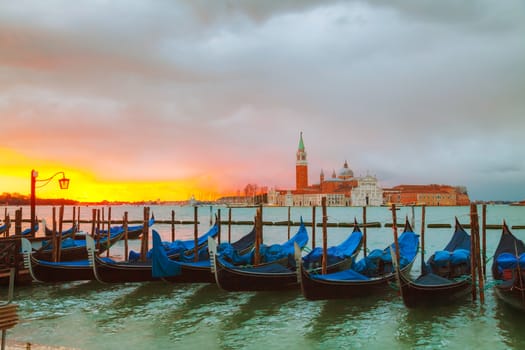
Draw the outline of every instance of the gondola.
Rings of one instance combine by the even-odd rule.
[[[312,300],[352,298],[376,294],[384,293],[390,288],[389,283],[395,279],[396,274],[392,262],[391,251],[395,246],[393,242],[391,245],[382,250],[376,249],[370,252],[367,257],[362,259],[354,264],[352,269],[331,273],[323,274],[316,272],[309,272],[301,265],[299,276],[302,293],[306,299]],[[408,273],[411,269],[418,251],[419,240],[419,236],[414,233],[407,218],[403,232],[399,238],[401,272]]]
[[[5,233],[6,232],[7,232],[11,225],[10,221],[8,220],[1,226],[0,227],[0,235]]]
[[[95,243],[92,237],[88,236],[86,238],[88,249],[88,256],[89,266],[94,279],[103,283],[116,283],[139,282],[144,282],[158,280],[152,277],[151,268],[151,261],[136,261],[132,262],[126,261],[116,261],[107,257],[105,258],[98,255],[96,249],[94,249]]]
[[[78,232],[78,228],[76,225],[72,225],[70,228],[62,231],[62,238],[72,236],[77,230]],[[47,237],[51,237],[53,233],[53,230],[48,227],[44,224],[45,230],[45,236]]]
[[[294,253],[289,247],[293,244],[301,251],[308,239],[304,225],[301,220],[301,226],[297,234],[285,244],[286,258],[275,261],[265,262],[257,266],[234,266],[231,261],[226,260],[223,253],[219,252],[212,260],[215,264],[214,271],[217,283],[222,289],[230,291],[260,291],[294,289],[299,287],[297,276],[297,264],[299,263],[311,270],[317,270],[321,268],[322,250],[319,246],[298,261],[291,260]],[[352,233],[343,242],[336,246],[328,248],[327,259],[327,271],[333,272],[350,267],[361,248],[363,240],[363,235],[354,219],[354,227]]]
[[[38,232],[39,228],[38,218],[37,220],[34,227],[33,231],[32,231],[30,227],[20,232],[20,234],[14,234],[12,237],[28,236],[33,232],[35,233]]]
[[[128,239],[132,240],[133,239],[138,239],[141,235],[143,231],[144,227],[144,225],[132,225],[127,228],[128,231],[127,236],[128,234]],[[148,222],[148,228],[150,228],[155,224],[155,220],[154,215],[152,215]],[[122,230],[125,228],[121,225],[122,226],[115,226],[111,227],[110,231],[113,232],[117,231]],[[107,230],[100,230],[100,234],[104,235],[105,233],[107,236]]]
[[[162,244],[159,234],[153,229],[153,249],[151,270],[151,274],[156,278],[161,278],[167,282],[178,283],[214,283],[215,280],[211,270],[210,255],[207,255],[207,259],[203,259],[196,262],[190,261],[178,261],[169,258],[167,253]],[[219,246],[220,251],[229,251],[242,256],[248,254],[254,248],[256,234],[254,229],[249,233],[242,237],[237,241],[233,243],[221,243]],[[210,248],[217,249],[216,241],[211,237],[208,237],[208,241],[206,249]]]
[[[498,299],[511,306],[525,312],[525,245],[523,241],[514,236],[504,221],[500,240],[495,252],[492,268],[492,276],[496,283],[494,290]]]
[[[42,260],[36,258],[30,241],[25,238],[21,238],[22,252],[24,266],[29,272],[33,280],[40,282],[64,282],[82,280],[94,280],[93,270],[89,263],[86,259],[78,261],[62,262],[54,262]]]
[[[167,253],[168,257],[173,260],[190,261],[194,261],[195,245],[195,239],[191,239],[187,240],[176,240],[172,242],[161,242],[162,246]],[[215,238],[219,232],[219,223],[215,221],[215,224],[204,234],[197,237],[197,248],[198,254],[205,254],[204,259],[208,259],[207,252],[208,237]],[[130,251],[128,255],[128,262],[134,262],[142,260],[140,252]],[[150,261],[153,253],[153,249],[150,249],[146,254],[146,260]]]
[[[86,260],[88,256],[86,248],[86,240],[76,240],[71,238],[67,238],[62,240],[60,257],[60,261],[71,261]],[[35,258],[39,260],[52,261],[53,251],[53,245],[51,240],[49,241],[41,241],[39,246],[32,254]],[[124,235],[124,230],[118,231],[110,234],[109,241],[107,236],[102,237],[98,242],[99,246],[99,254],[103,252],[117,242],[122,239]]]
[[[446,305],[454,302],[469,294],[472,283],[470,272],[470,257],[471,239],[456,217],[455,224],[455,231],[450,240],[443,250],[435,252],[428,260],[426,264],[422,267],[422,274],[414,280],[410,279],[407,274],[401,273],[398,274],[399,281],[401,288],[401,294],[404,304],[410,308]]]
[[[363,241],[363,234],[359,227],[356,219],[354,219],[354,223],[353,230],[349,236],[344,241],[337,245],[327,248],[327,272],[335,272],[348,269],[352,266],[356,257],[360,252]],[[307,271],[314,271],[322,268],[322,263],[323,247],[316,247],[299,260]]]
[[[131,225],[133,226],[128,226],[128,231],[127,236],[128,234],[128,239],[137,239],[142,235],[144,227],[144,225]],[[155,219],[153,214],[148,222],[148,227],[151,228],[155,223]]]
[[[298,231],[290,240],[281,245],[275,245],[267,247],[269,252],[274,249],[278,254],[272,254],[272,257],[265,256],[264,249],[261,250],[262,254],[261,264],[256,266],[237,266],[227,261],[218,253],[213,242],[209,242],[210,250],[210,258],[216,283],[222,289],[228,291],[262,291],[294,289],[298,287],[295,269],[294,250],[294,244],[297,244],[302,250],[308,241],[308,235],[302,219]]]

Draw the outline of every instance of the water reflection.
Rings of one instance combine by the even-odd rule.
[[[230,297],[238,298],[235,302],[235,311],[222,321],[220,327],[219,342],[224,348],[233,349],[240,349],[255,345],[262,339],[268,339],[263,342],[267,345],[277,333],[277,329],[281,330],[291,326],[287,321],[291,317],[289,310],[291,308],[293,313],[297,312],[295,301],[299,298],[299,291],[292,290],[290,291],[273,292],[227,293]],[[293,307],[290,307],[290,303],[294,303]],[[280,346],[283,346],[282,341]]]
[[[393,291],[385,295],[379,296],[372,295],[368,297],[349,299],[320,301],[310,302],[321,306],[319,314],[310,321],[310,331],[305,337],[318,344],[318,348],[348,348],[348,344],[352,344],[351,348],[367,348],[371,346],[379,346],[386,345],[380,337],[382,330],[390,327],[390,323],[388,315],[391,303],[396,299],[396,295]]]
[[[503,342],[509,347],[515,349],[525,349],[525,333],[523,330],[523,325],[525,325],[525,313],[507,305],[503,302],[498,300],[495,307],[495,318],[496,318],[500,336]]]

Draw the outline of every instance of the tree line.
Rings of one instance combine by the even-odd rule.
[[[30,205],[30,196],[17,193],[7,193],[5,192],[0,195],[0,204],[8,206],[9,205],[17,206],[24,205]],[[55,199],[36,198],[36,205],[75,205],[80,202],[74,200],[61,198]]]

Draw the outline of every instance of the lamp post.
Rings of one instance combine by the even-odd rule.
[[[65,177],[65,172],[58,172],[48,178],[44,179],[37,179],[38,175],[37,171],[33,169],[31,172],[31,193],[30,204],[31,210],[30,208],[31,214],[31,235],[33,236],[35,235],[34,228],[36,224],[36,213],[35,215],[36,201],[35,190],[37,186],[36,185],[37,182],[42,182],[44,183],[37,187],[43,187],[49,183],[56,175],[62,174],[62,178],[58,180],[61,189],[68,189],[69,183],[69,179]]]

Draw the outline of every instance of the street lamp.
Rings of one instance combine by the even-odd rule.
[[[65,177],[65,172],[58,172],[48,178],[44,179],[37,179],[39,173],[35,170],[31,170],[31,197],[30,201],[31,211],[31,226],[30,228],[32,236],[35,236],[34,228],[36,224],[35,212],[36,202],[35,190],[37,182],[44,182],[37,187],[39,188],[46,186],[56,175],[62,174],[62,178],[58,180],[60,189],[68,189],[69,185],[69,179]]]

